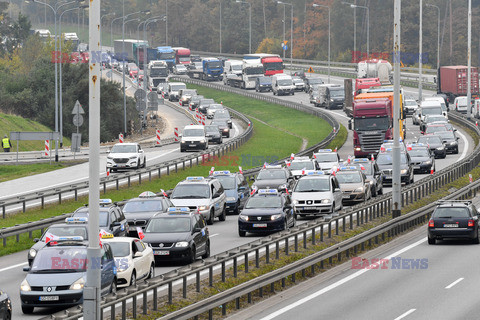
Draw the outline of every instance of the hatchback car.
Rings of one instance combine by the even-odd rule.
[[[435,167],[435,157],[433,153],[427,145],[421,144],[413,144],[408,146],[408,151],[407,151],[410,156],[413,165],[414,173],[428,173],[435,172],[436,168]]]
[[[244,208],[240,213],[238,219],[238,232],[240,237],[244,237],[247,232],[256,233],[275,232],[285,230],[291,227],[295,226],[295,215],[289,194],[279,192],[275,189],[259,189],[256,194],[252,195],[247,201]]]
[[[339,183],[343,198],[342,200],[343,204],[354,204],[366,201],[371,198],[371,188],[370,183],[367,179],[364,173],[360,171],[354,166],[347,167],[341,167],[339,171],[336,173],[336,177]]]
[[[173,73],[177,75],[182,75],[187,74],[188,71],[185,65],[181,64],[175,64],[177,65],[173,66]]]
[[[233,173],[227,170],[222,171],[213,171],[209,175],[219,180],[223,187],[225,191],[226,197],[226,209],[228,213],[238,214],[243,207],[250,194],[251,190],[245,178],[241,172]]]
[[[425,132],[426,128],[429,124],[438,123],[448,123],[448,120],[444,117],[441,115],[426,115],[420,124],[420,130],[423,134]]]
[[[338,182],[334,175],[327,175],[322,171],[308,171],[305,176],[301,177],[296,183],[292,190],[292,200],[295,212],[302,217],[309,215],[313,215],[317,216],[333,214],[343,209],[342,196],[343,195]]]
[[[210,248],[209,231],[205,224],[203,217],[196,213],[190,212],[188,208],[170,208],[167,213],[156,214],[149,222],[145,230],[145,236],[143,240],[146,243],[152,248],[156,263],[163,261],[175,261],[194,262],[198,257],[207,258],[210,256]]]
[[[82,237],[72,237],[49,242],[45,247],[38,251],[37,255],[34,260],[31,267],[24,267],[23,270],[29,273],[20,285],[20,295],[22,312],[25,314],[31,314],[35,307],[51,307],[55,306],[62,307],[74,306],[83,303],[83,289],[86,283],[87,263],[87,246]],[[97,267],[101,269],[101,294],[104,295],[112,292],[116,292],[116,277],[117,271],[114,260],[112,251],[109,244],[103,244],[101,248],[101,261]]]
[[[383,194],[383,184],[384,176],[382,172],[379,168],[376,162],[371,160],[367,158],[356,158],[351,161],[351,165],[358,167],[366,176],[369,181],[370,181],[372,196],[375,197]]]
[[[336,151],[334,151],[331,149],[321,149],[319,150],[313,154],[313,157],[318,164],[321,170],[328,174],[331,173],[332,170],[335,171],[340,167],[340,164],[342,160]]]
[[[112,148],[108,154],[107,157],[106,171],[111,171],[116,172],[117,170],[128,169],[137,169],[146,167],[146,156],[144,152],[139,143],[116,143]]]
[[[230,129],[228,123],[225,119],[213,119],[210,124],[210,125],[218,127],[223,137],[229,138],[230,136]]]
[[[204,96],[200,95],[195,95],[197,96],[192,96],[192,97],[189,104],[189,110],[192,111],[196,110],[197,106],[198,107],[200,100],[204,98]]]
[[[445,147],[446,152],[449,153],[458,154],[459,150],[458,143],[459,138],[457,137],[453,131],[440,131],[442,132],[437,132],[433,134],[440,136]]]
[[[451,239],[471,239],[474,244],[479,244],[479,214],[476,207],[472,203],[472,201],[441,201],[434,211],[428,223],[428,244],[435,244],[436,240]]]

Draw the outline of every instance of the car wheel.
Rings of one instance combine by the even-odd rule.
[[[21,308],[22,308],[22,312],[25,314],[32,314],[34,309],[34,307],[28,306],[26,306],[22,305]]]
[[[472,240],[472,243],[475,244],[480,244],[480,239],[477,231],[477,237]]]
[[[130,282],[130,286],[135,286],[136,284],[136,275],[135,271],[133,271],[131,277]]]
[[[225,221],[226,219],[226,208],[224,205],[224,207],[220,216],[219,215],[219,220],[221,221]]]
[[[376,187],[375,187],[372,192],[372,197],[376,197],[377,195],[377,191]]]
[[[213,225],[214,221],[214,215],[213,211],[210,211],[210,214],[208,219],[207,220],[207,224],[209,225]]]
[[[383,185],[382,187],[379,191],[378,189],[378,195],[383,195]]]
[[[196,250],[195,246],[193,246],[190,251],[189,262],[190,263],[191,263],[195,262],[196,258]]]
[[[432,238],[428,237],[428,244],[430,245],[434,245],[436,243],[436,239],[434,238]]]
[[[11,320],[12,318],[11,312],[9,311],[6,312],[6,316],[5,320]]]
[[[208,240],[206,244],[206,249],[204,255],[202,255],[202,258],[205,259],[209,257],[210,257],[210,243]]]
[[[143,168],[147,167],[146,166],[146,158],[145,156],[144,161],[142,167]]]
[[[155,265],[153,262],[150,267],[149,273],[147,277],[147,279],[149,279],[153,278],[154,274],[154,271]]]
[[[245,237],[246,235],[246,231],[241,231],[239,228],[238,232],[240,237]]]
[[[185,152],[185,149],[181,148],[180,151],[180,152],[184,153],[182,152]]]

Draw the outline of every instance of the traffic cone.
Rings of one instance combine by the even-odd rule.
[[[430,173],[432,176],[434,173],[434,169],[432,167]]]

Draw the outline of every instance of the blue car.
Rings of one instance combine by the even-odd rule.
[[[233,173],[227,170],[223,171],[215,171],[211,172],[211,176],[212,176],[219,180],[223,187],[225,191],[226,197],[226,209],[227,213],[238,214],[243,207],[250,194],[250,188],[245,178],[241,172]]]
[[[20,286],[21,309],[24,314],[31,314],[35,307],[69,307],[83,303],[83,290],[86,280],[87,262],[87,246],[82,237],[58,237],[49,241],[45,247],[38,251],[33,262],[31,267],[24,267],[24,271],[28,272],[27,276]],[[101,294],[104,295],[112,292],[116,292],[116,278],[117,270],[111,248],[108,243],[103,243],[101,250],[101,261],[95,264],[98,268],[101,268]]]

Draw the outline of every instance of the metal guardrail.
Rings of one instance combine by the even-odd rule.
[[[364,204],[356,206],[327,222],[313,221],[250,243],[195,263],[187,267],[175,270],[148,281],[134,290],[120,292],[115,296],[108,297],[102,304],[102,313],[109,313],[112,320],[116,317],[117,307],[120,303],[122,312],[118,316],[123,319],[127,319],[127,302],[133,305],[133,319],[138,313],[136,306],[140,306],[140,312],[146,314],[149,309],[158,310],[158,292],[165,290],[166,303],[172,304],[174,297],[174,288],[178,287],[183,297],[187,297],[188,284],[194,284],[197,292],[201,291],[202,286],[213,286],[214,278],[214,269],[221,271],[221,281],[225,281],[226,270],[232,265],[234,278],[241,272],[249,273],[249,261],[254,259],[257,268],[261,251],[264,255],[268,264],[272,252],[277,258],[281,249],[288,255],[292,246],[296,252],[301,244],[306,247],[308,241],[314,243],[332,237],[334,231],[338,236],[340,229],[345,232],[347,227],[353,229],[354,220],[358,226],[391,213],[391,195],[384,195],[371,200]],[[226,303],[235,300],[239,307],[239,298],[256,290],[262,290],[264,287],[290,276],[294,277],[295,273],[307,269],[326,259],[336,256],[341,259],[341,253],[357,248],[359,244],[363,248],[366,241],[378,241],[378,237],[392,236],[424,222],[431,212],[432,204],[403,216],[393,219],[388,222],[285,267],[258,277],[253,281],[247,282],[165,316],[164,319],[187,319],[208,311],[211,319],[214,309],[219,306],[226,311]],[[408,187],[403,188],[401,196],[402,207],[434,193],[439,189],[465,175],[480,163],[480,145],[477,145],[473,153],[466,158]],[[480,180],[446,197],[464,199],[476,194],[480,187]],[[457,114],[451,113],[451,118],[467,127],[480,137],[480,132],[474,124]],[[73,315],[68,311],[50,316],[43,319],[78,319],[82,314]],[[206,277],[208,281],[200,281]],[[143,304],[136,304],[141,300]]]

